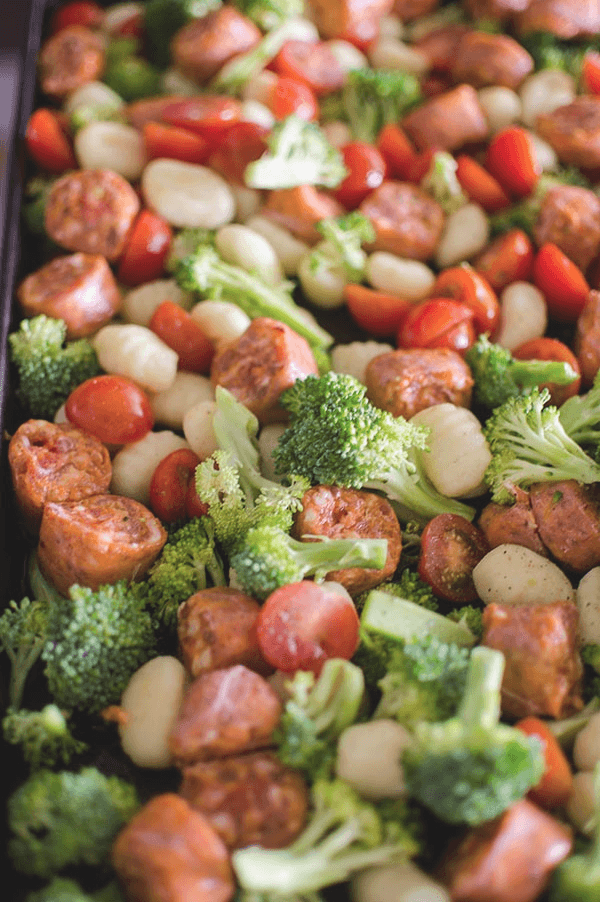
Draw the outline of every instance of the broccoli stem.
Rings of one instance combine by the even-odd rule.
[[[510,366],[510,372],[516,383],[522,387],[534,387],[546,382],[550,382],[560,385],[568,385],[576,379],[577,375],[569,363],[558,361],[536,360],[524,360],[514,359]]]
[[[379,569],[384,566],[387,554],[387,539],[359,539],[355,538],[327,540],[320,536],[321,542],[302,542],[290,538],[287,540],[297,564],[308,572],[326,572],[332,570],[343,569],[348,566],[355,567],[373,567]]]
[[[566,400],[559,409],[559,419],[566,433],[576,442],[581,445],[589,444],[594,445],[600,441],[600,370],[594,380],[593,386],[586,395],[576,395]]]
[[[46,641],[45,637],[35,637],[28,647],[20,647],[16,653],[7,646],[5,650],[11,662],[11,672],[9,682],[9,706],[15,710],[21,709],[25,685],[30,672],[40,657]]]
[[[467,727],[491,729],[497,724],[500,716],[500,689],[504,668],[504,657],[500,652],[484,646],[479,646],[472,651],[470,667],[467,672],[465,691],[457,716]]]

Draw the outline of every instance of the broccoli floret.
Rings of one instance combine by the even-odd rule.
[[[396,596],[410,601],[430,611],[435,612],[440,608],[431,588],[417,573],[406,568],[400,574],[394,582],[388,583],[378,586],[379,590],[386,591]]]
[[[8,799],[8,821],[11,834],[8,850],[15,867],[24,874],[48,878],[71,865],[103,866],[107,864],[113,839],[118,831],[140,807],[135,786],[115,776],[107,777],[93,767],[87,767],[76,773],[66,771],[54,772],[47,769],[36,770]]]
[[[585,55],[590,50],[598,50],[599,45],[597,40],[578,41],[572,42],[563,40],[552,33],[536,31],[519,37],[519,41],[531,55],[534,60],[536,70],[549,68],[561,70],[571,75],[577,83],[581,75],[582,66]]]
[[[303,0],[233,0],[234,5],[265,32],[276,27],[292,16],[302,16],[304,9]]]
[[[155,639],[151,615],[146,609],[144,599],[123,580],[113,585],[102,586],[96,591],[76,584],[69,589],[69,598],[52,608],[49,618],[47,639],[42,652],[49,688],[55,702],[62,708],[69,710],[74,708],[93,713],[118,701],[132,674],[153,655],[155,647]]]
[[[233,853],[232,864],[239,883],[244,891],[287,897],[317,891],[326,886],[346,880],[356,871],[372,865],[382,864],[416,854],[419,850],[419,843],[415,837],[414,814],[406,803],[399,801],[372,804],[360,799],[357,793],[340,779],[329,781],[317,780],[312,788],[313,814],[303,833],[287,848],[274,850],[251,846]]]
[[[591,643],[593,644],[585,644],[580,650],[581,658],[584,664],[590,667],[600,675],[600,645]]]
[[[356,721],[360,711],[365,689],[364,677],[360,668],[346,660],[333,658],[326,661],[318,678],[311,672],[298,670],[285,684],[287,699],[282,715],[273,737],[279,757],[285,765],[303,771],[311,781],[318,777],[331,775],[336,756],[337,740],[342,731]]]
[[[17,370],[18,380],[17,393],[20,401],[33,417],[52,420],[57,410],[76,386],[101,372],[95,350],[86,338],[65,343],[67,328],[63,320],[39,315],[22,321],[18,330],[9,335],[10,356]]]
[[[332,264],[341,268],[349,281],[360,282],[364,278],[367,256],[361,245],[375,240],[374,228],[370,220],[357,210],[335,218],[320,220],[315,226],[326,242],[310,253],[310,267],[316,272],[323,266],[328,267]]]
[[[159,71],[145,59],[137,56],[129,56],[125,58],[116,60],[108,66],[103,78],[107,85],[118,94],[127,102],[133,102],[143,98],[155,96],[159,93],[161,80]]]
[[[42,766],[53,767],[58,764],[67,765],[74,756],[80,754],[87,749],[87,744],[74,738],[71,733],[66,719],[62,711],[55,704],[48,704],[40,711],[9,709],[2,722],[3,737],[8,743],[21,746],[23,756],[33,771]]]
[[[439,723],[420,722],[414,730],[415,744],[404,751],[402,761],[409,794],[432,811],[440,819],[449,823],[465,823],[473,826],[494,818],[519,799],[540,780],[545,767],[542,746],[538,740],[499,722],[500,706],[500,690],[504,666],[504,655],[493,649],[481,646],[472,650],[467,672],[465,692],[456,716]]]
[[[551,188],[562,185],[572,185],[589,188],[591,183],[577,168],[571,168],[561,168],[554,172],[542,174],[537,183],[532,193],[523,200],[490,216],[489,221],[492,236],[498,235],[515,228],[525,231],[532,238],[533,233],[545,195]]]
[[[524,394],[533,387],[537,387],[547,382],[551,382],[561,385],[569,384],[577,378],[577,374],[570,364],[561,361],[543,360],[520,360],[514,357],[508,349],[498,344],[490,342],[486,334],[482,333],[465,355],[465,359],[471,369],[474,381],[475,400],[485,408],[494,409],[512,397]]]
[[[179,29],[193,19],[202,17],[212,10],[218,8],[221,4],[221,0],[149,0],[144,5],[144,35],[149,57],[157,67],[165,68],[169,65],[171,57],[170,50],[170,43],[172,38]]]
[[[447,214],[451,214],[465,205],[469,200],[463,191],[456,175],[458,165],[455,159],[450,153],[443,151],[438,151],[433,156],[430,168],[421,182],[421,188],[431,195],[440,205]]]
[[[420,102],[421,92],[418,79],[412,74],[395,70],[365,68],[351,69],[341,95],[342,107],[354,137],[358,140],[375,143],[380,131],[386,124],[397,123],[407,111]]]
[[[99,890],[88,893],[74,879],[56,876],[44,887],[27,895],[25,902],[124,902],[124,897],[115,879]]]
[[[547,389],[538,390],[534,388],[528,395],[511,398],[495,410],[484,425],[483,430],[492,454],[492,459],[485,473],[485,479],[492,492],[492,499],[498,503],[512,503],[514,496],[511,490],[515,485],[526,488],[534,483],[574,479],[581,483],[592,483],[600,481],[600,468],[565,431],[561,423],[557,408],[551,405],[545,406],[550,396]]]
[[[48,623],[49,607],[43,602],[24,598],[19,603],[11,601],[0,618],[0,646],[8,656],[11,666],[8,695],[10,707],[16,710],[21,707],[25,683],[30,672],[40,657],[48,635]]]
[[[290,415],[290,424],[283,433],[273,453],[273,460],[279,473],[294,473],[310,479],[313,484],[329,484],[380,491],[410,514],[406,519],[422,518],[427,520],[442,512],[458,513],[472,520],[475,511],[467,505],[441,495],[428,480],[419,465],[417,452],[426,448],[429,430],[375,407],[366,397],[366,387],[350,375],[331,372],[319,377],[310,375],[282,393],[280,401]]]
[[[582,851],[577,851],[561,862],[553,873],[549,889],[549,902],[596,902],[600,896],[600,764],[596,764],[593,777],[594,799],[593,830],[591,843]]]
[[[199,227],[191,227],[180,230],[174,237],[170,247],[165,266],[166,270],[171,273],[175,274],[180,263],[187,257],[193,254],[200,248],[207,245],[215,248],[215,241],[216,231]]]
[[[482,617],[483,613],[482,609],[471,605],[465,605],[452,610],[446,615],[448,619],[454,622],[465,625],[476,638],[477,640],[481,639],[483,631]]]
[[[33,235],[42,236],[46,234],[45,227],[45,212],[49,193],[56,179],[39,176],[35,176],[27,181],[24,190],[24,198],[21,210],[21,214],[27,228]]]
[[[559,408],[559,419],[566,433],[579,445],[590,446],[595,449],[600,445],[600,369],[595,376],[591,389],[585,395],[576,395],[566,400]]]

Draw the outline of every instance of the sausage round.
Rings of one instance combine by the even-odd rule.
[[[86,497],[107,492],[110,483],[112,468],[108,451],[98,439],[67,423],[58,424],[32,419],[22,424],[13,435],[9,443],[8,457],[14,489],[26,526],[33,533],[39,529],[44,505],[48,502],[78,501]]]
[[[334,198],[310,185],[303,185],[292,188],[271,190],[260,213],[290,232],[296,237],[312,245],[323,238],[315,227],[316,223],[325,218],[333,218],[342,214],[345,210]]]
[[[129,581],[142,578],[159,554],[167,539],[167,534],[160,522],[146,507],[133,499],[109,494],[99,494],[79,501],[58,503],[47,502],[42,515],[38,553],[39,566],[45,576],[65,596],[70,586],[76,583],[93,589],[125,579]]]
[[[108,323],[121,307],[122,297],[112,272],[105,258],[97,254],[76,253],[71,255],[55,258],[24,279],[17,291],[17,296],[24,314],[31,317],[41,314],[51,317],[64,320],[67,326],[67,340],[75,339],[89,336]]]
[[[451,70],[451,78],[458,83],[466,83],[478,88],[494,85],[499,85],[515,90],[534,68],[533,57],[516,41],[507,35],[489,34],[483,32],[471,31],[464,35],[458,45]]]
[[[394,0],[309,0],[309,6],[313,16],[313,20],[321,36],[326,39],[359,39],[363,41],[370,41],[377,35],[380,19],[391,12]],[[430,3],[438,0],[429,0]]]
[[[110,170],[81,170],[65,174],[56,181],[49,192],[45,214],[45,228],[50,238],[65,249],[92,254],[100,254],[110,261],[118,259],[124,249],[129,232],[140,207],[139,197],[130,184],[119,174]]]
[[[545,194],[534,229],[534,237],[539,247],[548,242],[555,244],[584,272],[600,251],[600,199],[590,190],[581,187],[564,185],[552,188]]]
[[[71,25],[61,30],[46,41],[41,49],[39,59],[40,85],[43,93],[60,100],[84,84],[101,78],[105,65],[105,52],[103,39],[87,27],[80,25]]]
[[[537,32],[548,32],[562,39],[570,39],[580,37],[595,37],[600,31],[600,4],[588,0],[532,0],[522,12],[514,18],[517,32],[521,35]]]
[[[441,206],[419,187],[409,183],[390,181],[385,181],[368,196],[359,206],[360,212],[370,219],[375,230],[376,237],[372,246],[373,250],[388,251],[403,258],[425,261],[432,257],[442,233],[445,217]]]
[[[424,36],[415,42],[414,46],[425,55],[430,64],[430,68],[436,72],[450,73],[453,62],[456,58],[458,47],[463,37],[472,30],[469,26],[462,24],[451,24],[433,29]]]
[[[577,321],[574,342],[574,348],[581,370],[582,382],[588,386],[592,383],[597,372],[600,368],[600,292],[591,290],[587,301]]]
[[[254,23],[231,6],[227,5],[214,10],[199,18],[194,19],[176,32],[171,44],[171,51],[174,63],[187,77],[200,83],[206,82],[219,71],[224,64],[233,57],[251,50],[260,40],[262,36],[260,31]]]
[[[467,144],[480,142],[486,139],[489,133],[489,125],[475,88],[467,84],[462,84],[429,100],[408,114],[402,121],[402,127],[418,149],[422,151],[431,149],[454,151]]]
[[[554,557],[563,565],[579,573],[583,573],[600,564],[600,486],[596,485],[591,486],[583,485],[573,480],[557,482],[533,484],[530,489],[531,506],[541,538]]]
[[[548,551],[541,538],[528,494],[523,492],[524,497],[520,497],[511,505],[502,505],[491,502],[484,507],[479,518],[478,525],[485,536],[491,548],[506,544],[522,545],[543,556],[548,558]]]
[[[539,115],[536,122],[536,130],[553,148],[562,162],[586,169],[593,169],[600,166],[600,96],[584,95],[575,98],[572,102],[556,109],[552,112]]]

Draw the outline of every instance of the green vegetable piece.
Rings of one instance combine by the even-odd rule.
[[[220,0],[149,0],[144,5],[144,33],[149,57],[158,68],[165,68],[169,65],[171,58],[170,46],[171,40],[177,31],[193,19],[202,17],[222,5]]]
[[[19,603],[11,601],[0,617],[0,645],[9,658],[11,666],[8,695],[10,707],[15,710],[20,709],[27,677],[41,656],[48,635],[48,606],[42,602],[24,598]]]
[[[143,98],[156,96],[160,91],[160,72],[148,62],[140,57],[133,56],[113,62],[107,69],[104,75],[104,82],[127,102],[133,102]]]
[[[600,902],[600,764],[596,764],[594,772],[594,827],[591,844],[585,851],[573,854],[562,862],[554,872],[549,891],[549,902]]]
[[[461,208],[469,201],[463,190],[456,175],[458,165],[455,159],[450,153],[443,151],[438,151],[433,156],[430,169],[421,181],[421,188],[431,195],[440,205],[446,214],[450,214]]]
[[[305,10],[302,0],[234,0],[234,5],[260,28],[265,32],[280,25],[287,19],[293,16],[301,16]]]
[[[352,69],[348,74],[346,84],[342,90],[341,97],[342,107],[355,139],[374,144],[381,129],[387,124],[396,124],[401,120],[404,114],[421,101],[421,93],[419,81],[415,76],[409,73],[393,70],[368,68]]]
[[[573,396],[565,401],[559,408],[559,417],[561,425],[573,441],[580,445],[597,448],[600,443],[600,369],[596,374],[591,388],[586,394]]]
[[[344,272],[348,280],[358,282],[364,279],[367,256],[361,245],[375,240],[375,233],[374,228],[370,220],[358,211],[352,212],[335,218],[321,220],[315,226],[327,243],[312,251],[310,261],[311,269],[318,271],[322,265],[329,266],[340,266]]]
[[[10,708],[3,719],[2,728],[5,741],[11,744],[21,746],[23,757],[32,770],[45,766],[53,767],[59,764],[66,765],[75,757],[87,749],[87,744],[75,739],[72,735],[64,715],[56,705],[48,704],[41,711],[17,710]]]

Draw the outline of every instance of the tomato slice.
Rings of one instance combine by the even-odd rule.
[[[581,384],[581,372],[579,362],[571,350],[560,340],[545,336],[524,343],[513,350],[513,355],[516,359],[527,360],[544,360],[568,363],[579,377],[567,385],[557,385],[553,383],[543,384],[550,392],[552,404],[559,406],[570,397],[578,394]]]
[[[260,611],[257,623],[257,633],[259,646],[264,657],[274,667],[285,672],[292,672],[299,669],[308,670],[318,674],[327,659],[336,657],[350,660],[358,645],[359,618],[350,597],[325,585],[306,580],[280,587],[268,597]]]
[[[474,315],[474,324],[478,333],[485,332],[493,334],[499,324],[500,314],[500,306],[496,294],[484,277],[475,271],[471,266],[463,265],[449,268],[441,272],[438,276],[431,292],[434,296],[450,297],[461,301],[471,309]]]
[[[475,342],[476,334],[473,323],[474,315],[472,310],[465,304],[460,301],[444,298],[432,298],[411,306],[400,328],[397,340],[398,346],[406,348],[449,348],[463,354]]]
[[[149,210],[143,210],[136,219],[129,237],[124,251],[119,261],[118,276],[120,281],[129,286],[135,286],[158,278],[164,273],[164,264],[171,246],[173,235],[170,225],[163,219]]]
[[[50,24],[50,31],[54,34],[67,27],[78,25],[87,27],[93,29],[101,26],[104,15],[104,11],[101,6],[89,0],[74,0],[74,2],[67,3],[59,8],[53,13]]]
[[[431,586],[434,593],[439,597],[457,604],[468,604],[478,599],[472,576],[473,569],[490,549],[483,532],[462,516],[445,512],[431,519],[423,531],[421,539],[421,549],[418,567],[419,576]]]
[[[388,177],[402,180],[406,179],[417,155],[416,150],[400,126],[393,124],[387,124],[381,130],[377,139],[377,146],[386,164]]]
[[[353,141],[342,146],[341,151],[348,174],[337,188],[332,192],[334,197],[348,209],[353,210],[376,188],[383,183],[386,172],[386,164],[379,150],[374,146],[366,142],[358,141]]]
[[[179,101],[174,101],[163,108],[161,117],[163,122],[197,133],[211,142],[212,146],[217,146],[222,136],[233,123],[239,121],[241,114],[241,102],[235,98],[223,95],[210,95],[206,94]]]
[[[592,51],[588,51],[584,57],[582,69],[582,80],[587,92],[595,95],[600,94],[600,53]]]
[[[541,170],[533,140],[526,130],[518,126],[510,126],[498,133],[489,144],[486,159],[486,167],[508,193],[517,197],[527,196],[532,192],[541,174]]]
[[[211,150],[211,146],[205,138],[186,129],[154,122],[144,124],[143,131],[144,144],[147,159],[165,158],[174,159],[196,164],[204,164],[207,160]]]
[[[39,108],[32,113],[26,128],[25,141],[27,152],[33,161],[48,172],[58,174],[77,167],[77,163],[71,143],[69,139],[62,128],[60,119],[56,112],[45,108]]]
[[[544,295],[550,316],[562,322],[575,323],[589,296],[589,286],[582,271],[555,244],[547,243],[539,249],[533,264],[533,276],[535,284]]]
[[[266,137],[268,133],[267,129],[253,122],[237,122],[227,129],[219,145],[209,156],[209,166],[222,174],[228,180],[239,185],[244,185],[244,174],[248,165],[261,157],[267,149]]]
[[[67,418],[72,424],[93,435],[106,444],[118,445],[137,441],[145,436],[153,427],[154,420],[148,397],[141,388],[128,378],[118,375],[101,375],[87,380],[80,384],[67,398],[65,410]]]
[[[457,167],[456,176],[461,186],[471,201],[479,204],[489,214],[510,206],[511,200],[497,180],[482,166],[473,158],[463,154],[456,157]]]
[[[285,76],[279,76],[269,97],[269,107],[275,119],[279,121],[293,114],[308,121],[313,121],[319,119],[319,106],[314,93],[310,87],[297,79]]]
[[[161,303],[156,309],[149,323],[149,327],[159,338],[179,355],[178,368],[184,370],[199,373],[208,373],[215,349],[213,344],[193,317],[179,305],[167,300]]]
[[[515,228],[499,236],[488,245],[473,262],[473,269],[485,278],[495,292],[499,293],[510,284],[515,281],[528,281],[531,275],[534,256],[534,247],[528,235],[520,229]]]
[[[181,448],[172,452],[160,461],[153,473],[149,489],[151,509],[158,518],[167,523],[173,523],[186,518],[187,514],[187,499],[190,481],[194,481],[195,470],[200,462],[200,458],[191,449]]]
[[[405,299],[389,294],[355,283],[346,283],[343,292],[343,296],[351,316],[360,327],[371,334],[380,337],[387,337],[395,335],[413,304]]]
[[[307,85],[313,90],[317,97],[323,96],[341,88],[345,82],[346,74],[338,59],[326,42],[311,42],[296,40],[289,40],[282,47],[270,64],[270,68],[279,75],[290,77]]]

